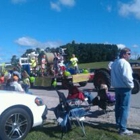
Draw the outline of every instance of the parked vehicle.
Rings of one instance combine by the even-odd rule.
[[[12,91],[8,91],[0,90],[0,132],[0,140],[23,140],[27,135],[31,128],[40,125],[42,125],[43,121],[46,119],[47,111],[47,106],[43,104],[43,103],[42,99],[36,96]]]
[[[101,69],[96,69],[94,72],[94,76],[93,83],[96,89],[98,90],[101,84],[106,84],[108,86],[109,90],[113,90],[111,86],[111,79],[110,70],[103,68],[99,68]],[[132,91],[132,94],[137,94],[140,90],[140,62],[139,65],[135,63],[130,63],[132,67],[133,71],[134,85],[134,87]]]

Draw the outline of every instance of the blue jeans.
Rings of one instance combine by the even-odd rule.
[[[115,96],[116,100],[115,109],[115,113],[116,123],[120,130],[121,131],[125,131],[127,128],[127,122],[128,114],[130,106],[130,105],[131,89],[129,88],[115,88]]]
[[[88,103],[91,104],[94,98],[90,92],[84,91],[83,94],[84,92],[84,96],[88,98]]]
[[[78,66],[74,66],[75,72],[75,74],[79,73],[79,69]]]
[[[23,84],[22,86],[25,92],[25,93],[29,94],[33,94],[29,91],[30,86],[26,84]]]

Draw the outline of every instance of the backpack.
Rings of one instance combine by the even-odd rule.
[[[70,121],[68,112],[66,111],[62,104],[58,104],[54,109],[54,113],[57,119],[58,124],[61,128],[62,132],[62,137],[64,132],[65,133],[71,130],[71,122]]]

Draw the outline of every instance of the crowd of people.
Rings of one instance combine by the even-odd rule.
[[[132,74],[132,69],[128,61],[131,55],[131,53],[130,49],[126,48],[125,48],[120,51],[120,53],[119,58],[114,60],[111,64],[110,66],[111,76],[111,84],[113,88],[114,86],[115,92],[115,96],[113,96],[108,92],[108,88],[107,85],[103,84],[100,85],[100,89],[105,89],[108,99],[113,100],[115,100],[115,114],[116,124],[118,128],[119,131],[118,131],[120,135],[132,135],[133,131],[127,129],[127,120],[129,112],[131,95],[131,92],[134,86]],[[20,73],[16,68],[14,68],[12,73],[7,73],[7,75],[1,74],[0,79],[0,84],[6,84],[6,86],[12,86],[16,89],[15,90],[20,92],[23,93],[31,94],[30,90],[29,92],[30,86],[30,81],[28,73],[24,70]],[[75,86],[71,83],[68,88],[68,95],[67,99],[70,99],[77,98],[83,101],[87,98],[89,104],[93,104],[95,98],[94,98],[90,92],[85,91],[81,91]],[[59,53],[55,53],[53,62],[52,69],[54,75],[60,71],[59,63],[63,63],[64,59],[63,58]],[[70,60],[72,64],[75,69],[76,73],[79,73],[78,63],[77,65],[78,60],[73,53],[71,60],[70,58]],[[41,67],[42,77],[45,69],[45,65],[47,64],[44,54],[41,61]]]
[[[110,63],[109,68],[109,69],[111,73],[111,84],[113,88],[114,86],[115,92],[115,96],[113,96],[108,92],[108,88],[107,85],[103,84],[100,85],[100,91],[101,89],[105,89],[105,90],[108,100],[113,101],[115,101],[115,116],[116,124],[118,131],[119,134],[122,135],[132,135],[133,133],[133,131],[127,129],[127,121],[129,113],[130,105],[131,93],[134,86],[133,78],[132,74],[133,72],[129,62],[128,62],[130,58],[131,54],[131,52],[129,48],[125,48],[120,51],[120,53],[119,58],[115,59]],[[76,86],[70,85],[68,89],[68,95],[67,99],[79,98],[80,99],[84,101],[86,97],[87,99],[88,97],[88,101],[90,104],[97,105],[93,103],[95,98],[90,94],[92,93],[88,92],[80,91]],[[77,65],[74,65],[74,61],[73,63],[73,64],[77,70]],[[77,61],[75,58],[75,62]]]
[[[16,69],[18,68],[14,67],[12,71],[6,72],[5,74],[1,74],[0,79],[1,90],[2,89],[8,90],[11,89],[9,90],[17,91],[22,93],[33,94],[29,91],[30,87],[30,77],[26,71],[24,70],[21,71],[21,72]]]
[[[45,54],[42,55],[40,60],[39,60],[35,57],[31,57],[30,61],[31,63],[30,68],[31,66],[31,72],[33,73],[37,73],[37,72],[41,73],[39,75],[43,77],[44,76],[48,75],[52,75],[54,76],[59,74],[63,74],[62,73],[61,67],[65,67],[64,63],[64,59],[62,55],[60,53],[56,53],[56,52],[52,55],[54,55],[54,59],[53,56],[49,56],[53,58],[53,60],[50,59],[52,58],[48,58],[52,61],[50,62],[48,62],[47,57]]]
[[[40,76],[52,75],[54,76],[58,75],[62,75],[63,73],[67,68],[66,64],[64,62],[64,56],[61,54],[56,52],[53,54],[54,56],[53,60],[50,60],[53,62],[49,62],[47,61],[47,57],[44,53],[44,56],[43,54],[39,63],[38,60],[36,57],[32,57],[30,60],[31,64],[30,68],[31,66],[32,73],[36,73],[36,71],[40,71]],[[79,73],[78,62],[78,58],[74,55],[76,54],[72,54],[72,56],[69,61],[70,66],[72,66],[74,70],[73,74],[75,74]]]

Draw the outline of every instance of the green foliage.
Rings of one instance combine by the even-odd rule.
[[[78,63],[84,63],[97,62],[108,61],[112,60],[113,57],[117,56],[119,51],[120,51],[117,46],[118,45],[108,44],[101,44],[93,43],[95,44],[90,43],[84,44],[86,43],[75,43],[75,41],[72,41],[72,43],[69,43],[65,45],[57,47],[58,48],[52,48],[46,47],[45,52],[50,52],[54,53],[55,52],[59,52],[60,50],[60,48],[66,48],[65,54],[66,53],[67,55],[65,56],[65,60],[68,61],[70,60],[72,54],[75,54],[79,61]],[[25,53],[21,56],[23,57],[27,57],[27,54],[31,54],[29,53],[33,52],[39,53],[39,62],[40,60],[41,55],[42,57],[42,52],[41,48],[37,48],[35,49],[27,49]],[[17,63],[18,59],[17,60],[16,55],[12,56],[11,62],[14,64]]]
[[[70,59],[72,54],[75,54],[79,61],[79,63],[86,63],[95,62],[110,61],[115,57],[117,56],[119,51],[117,45],[105,44],[93,44],[89,43],[85,44],[83,43],[77,44],[73,41],[71,44],[69,43],[65,45],[59,47],[63,48],[67,48],[66,52],[67,56],[67,60],[69,60]]]
[[[19,60],[16,55],[13,55],[11,59],[11,63],[14,67],[15,66],[18,64]]]
[[[27,57],[27,54],[29,54],[35,51],[34,49],[27,49],[26,52],[21,56],[23,57]]]

